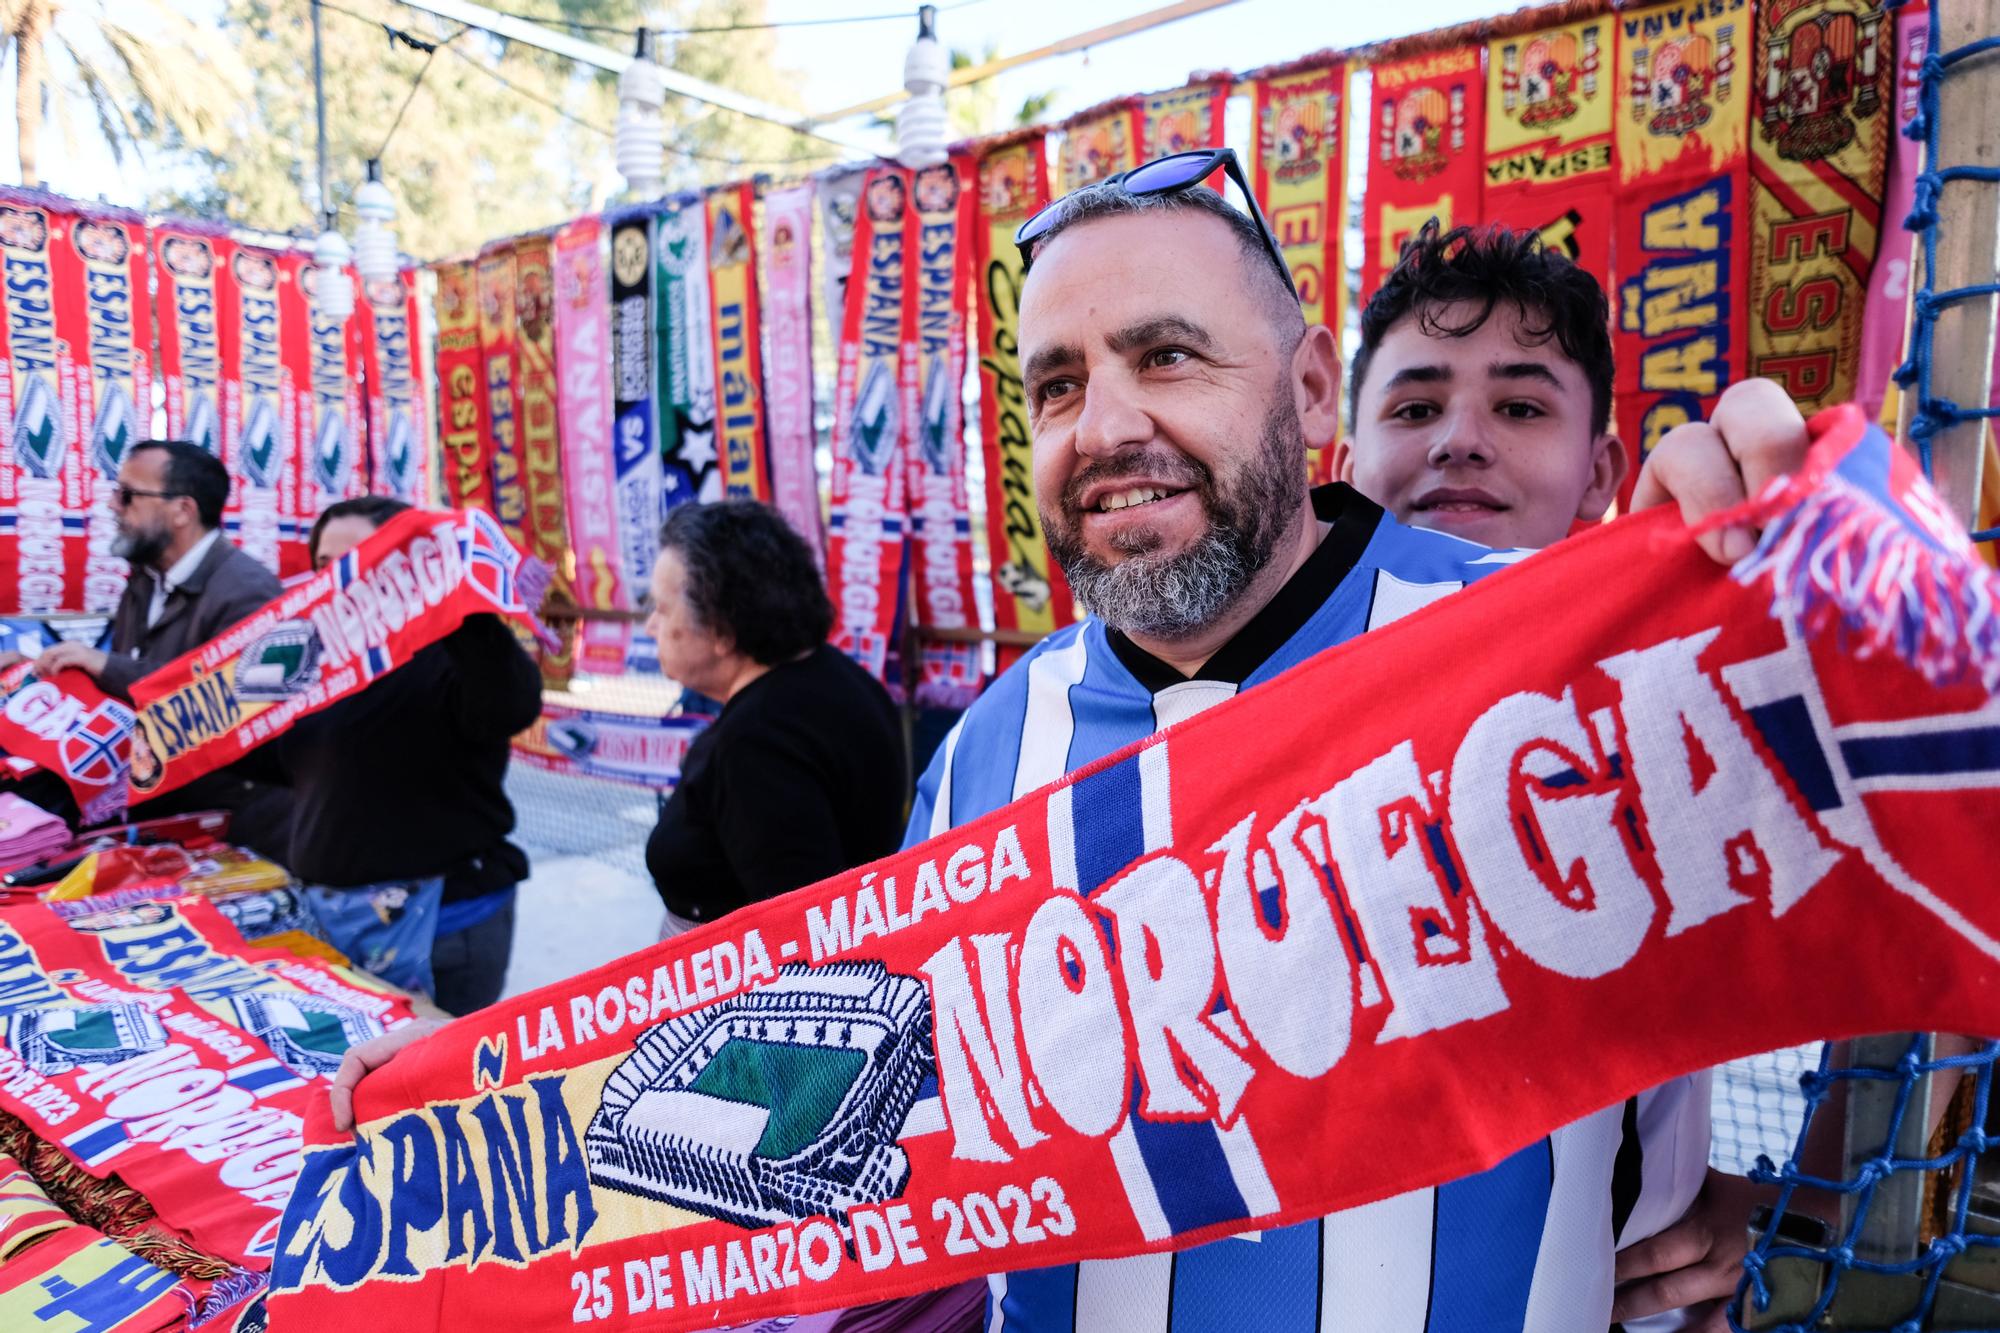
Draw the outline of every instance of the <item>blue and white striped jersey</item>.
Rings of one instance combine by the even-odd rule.
[[[1283,1229],[1243,1234],[1188,1250],[1005,1274],[991,1278],[987,1333],[1333,1333],[1461,1333],[1465,1330],[1602,1330],[1609,1322],[1615,1248],[1663,1229],[1691,1203],[1708,1163],[1708,1083],[1706,1074],[1687,1077],[1572,1124],[1479,1175]],[[913,843],[999,807],[1117,749],[1277,675],[1318,652],[1421,607],[1528,553],[1494,551],[1442,534],[1405,527],[1344,485],[1314,491],[1315,510],[1332,527],[1304,568],[1193,680],[1183,678],[1092,618],[1050,635],[988,690],[946,739],[920,782],[907,841]],[[1141,1138],[1124,1185],[1137,1206],[1209,1222],[1255,1214],[1243,1199],[1179,1198],[1174,1173],[1141,1161],[1156,1150],[1163,1165],[1185,1147],[1165,1145],[1164,1128],[1152,1146]],[[1081,892],[1093,891],[1087,845],[1134,843],[1102,858],[1112,871],[1142,849],[1138,792],[1127,820],[1114,793],[1092,793],[1092,827],[1074,829]],[[1241,1193],[1254,1196],[1261,1169],[1253,1165]]]

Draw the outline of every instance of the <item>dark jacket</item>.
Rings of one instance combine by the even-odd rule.
[[[446,874],[448,899],[471,896],[516,882],[527,873],[526,857],[506,840],[516,818],[504,788],[512,736],[532,725],[542,709],[540,670],[498,616],[477,613],[451,634],[357,693],[303,719],[251,758],[276,763],[291,787],[288,867],[304,882],[340,887]]]
[[[135,567],[112,620],[112,646],[98,684],[108,693],[129,703],[134,682],[215,638],[277,597],[282,588],[275,574],[224,537],[218,538],[186,581],[167,594],[160,619],[149,628],[147,618],[155,586],[152,574]],[[224,809],[232,811],[231,839],[268,855],[276,853],[281,812],[272,806],[270,792],[231,768],[223,768],[153,800],[134,805],[128,817],[142,819],[206,809]]]
[[[133,682],[216,637],[278,596],[282,588],[276,575],[224,537],[217,540],[186,581],[167,595],[160,620],[149,628],[146,621],[155,586],[153,575],[142,569],[134,569],[112,620],[112,645],[99,684],[110,694],[129,702]]]

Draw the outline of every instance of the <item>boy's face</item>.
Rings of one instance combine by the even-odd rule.
[[[1427,335],[1414,313],[1393,324],[1375,352],[1357,402],[1352,436],[1336,448],[1338,475],[1411,526],[1436,529],[1493,547],[1542,547],[1562,539],[1575,519],[1596,520],[1613,500],[1629,466],[1617,437],[1591,432],[1591,393],[1582,368],[1566,357],[1556,339],[1522,341],[1519,311],[1502,302],[1475,332],[1461,337]],[[1439,323],[1455,328],[1477,311],[1456,307],[1441,311]]]

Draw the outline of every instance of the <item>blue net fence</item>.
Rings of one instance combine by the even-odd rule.
[[[1823,1047],[1804,1069],[1811,1047],[1730,1066],[1717,1081],[1715,1163],[1728,1170],[1747,1160],[1750,1178],[1777,1188],[1776,1202],[1752,1221],[1752,1243],[1728,1323],[1738,1330],[1864,1329],[1892,1333],[1950,1329],[2000,1331],[2000,1156],[1982,1157],[2000,1138],[2000,1124],[1989,1124],[1994,1066],[2000,1043],[1907,1034]],[[1918,114],[1906,130],[1927,149],[1907,226],[1919,237],[1924,275],[1914,295],[1910,355],[1895,378],[1915,398],[1909,433],[1927,473],[1935,475],[1933,443],[1948,428],[2000,416],[1990,404],[1964,405],[1942,395],[1933,381],[1933,346],[1941,314],[1956,304],[1991,300],[2000,280],[1941,289],[1935,285],[1943,187],[1954,182],[2000,184],[2000,168],[1941,161],[1940,87],[1968,61],[2000,49],[2000,35],[1989,35],[1942,51],[1940,11],[1954,0],[1932,0]],[[1781,1166],[1766,1143],[1777,1125],[1792,1135]],[[1774,1101],[1775,1087],[1790,1078],[1802,1093]],[[1975,540],[1994,541],[2000,528],[1974,533]]]

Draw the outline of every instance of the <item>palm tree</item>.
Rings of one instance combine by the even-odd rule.
[[[123,162],[125,149],[157,142],[169,135],[190,146],[217,140],[229,118],[241,112],[249,96],[250,81],[239,56],[215,28],[205,29],[161,0],[0,0],[0,42],[13,47],[16,59],[16,114],[19,158],[23,184],[39,185],[39,140],[45,112],[67,92],[81,90],[116,161]]]

